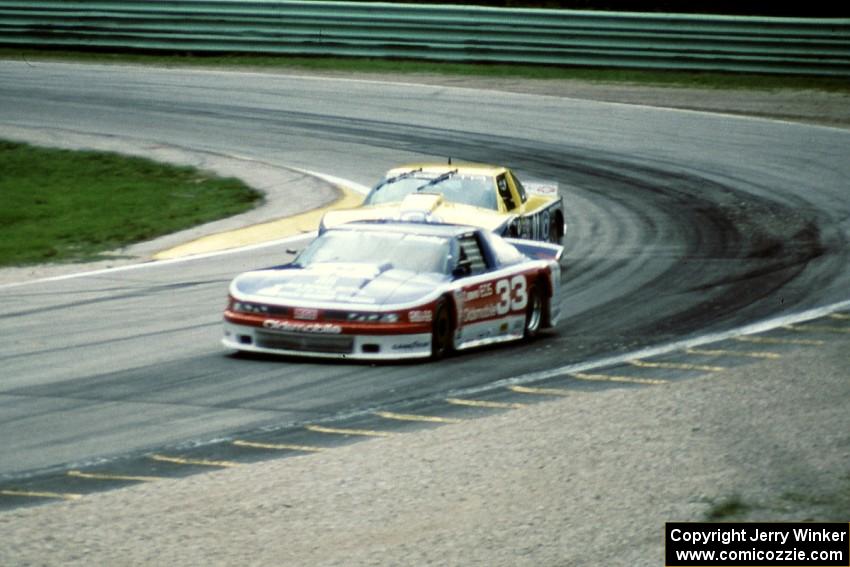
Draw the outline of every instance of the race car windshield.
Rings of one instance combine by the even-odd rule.
[[[389,263],[392,268],[419,273],[433,273],[448,274],[450,244],[447,238],[391,232],[347,230],[331,230],[312,242],[301,254],[295,262],[297,266],[306,267],[323,263],[342,263],[384,265]]]
[[[384,181],[375,187],[364,202],[365,205],[372,205],[399,202],[403,200],[407,195],[421,191],[443,194],[446,201],[464,204],[494,210],[498,210],[496,191],[492,178],[482,175],[468,175],[457,173],[443,175],[414,172],[414,174],[401,176]]]

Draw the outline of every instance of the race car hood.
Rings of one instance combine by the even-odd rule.
[[[413,303],[433,293],[439,285],[449,280],[449,276],[428,273],[422,274],[396,269],[389,264],[321,263],[306,268],[292,267],[251,272],[238,276],[231,285],[231,294],[235,297],[268,303],[285,305],[289,304],[317,306],[332,304],[342,306],[360,305],[364,307],[408,304]]]
[[[409,195],[404,201],[397,203],[357,207],[359,208],[330,211],[321,220],[325,229],[354,221],[388,219],[409,219],[418,217],[444,223],[477,226],[492,232],[503,226],[509,218],[509,215],[485,208],[445,201],[442,195],[429,193]]]

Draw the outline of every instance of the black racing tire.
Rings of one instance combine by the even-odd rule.
[[[432,359],[439,360],[451,354],[454,349],[453,339],[454,331],[454,324],[450,305],[446,299],[440,299],[437,304],[434,310],[434,315],[432,323]]]
[[[556,213],[556,214],[551,215],[550,221],[548,242],[562,246],[563,240],[563,221],[561,215]]]
[[[525,339],[530,339],[536,337],[542,328],[544,323],[545,307],[545,301],[541,287],[536,283],[530,287],[528,294],[528,304],[526,309],[526,313],[524,331],[523,335]]]

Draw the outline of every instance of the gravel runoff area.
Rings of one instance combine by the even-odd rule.
[[[733,520],[846,520],[850,504],[850,385],[847,354],[850,338],[788,352],[781,361],[760,362],[709,377],[641,389],[615,389],[545,402],[482,419],[340,447],[324,453],[291,458],[87,496],[83,500],[0,513],[0,565],[506,565],[663,565],[663,522],[701,520],[720,510],[736,510]],[[664,106],[695,106],[720,112],[749,113],[846,127],[850,122],[848,96],[820,93],[762,93],[709,91],[698,94],[616,86],[545,84],[541,93]],[[446,84],[468,87],[509,88],[483,80],[439,79]]]

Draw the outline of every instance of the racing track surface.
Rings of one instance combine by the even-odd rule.
[[[849,299],[850,132],[820,127],[546,97],[436,87],[223,72],[0,62],[0,124],[67,130],[251,157],[269,163],[318,171],[370,185],[391,165],[446,157],[514,166],[522,178],[558,180],[566,205],[569,229],[564,260],[564,316],[556,333],[531,343],[465,353],[438,364],[371,365],[234,357],[219,347],[219,323],[229,279],[242,270],[281,263],[287,258],[279,246],[0,289],[0,481],[64,466],[189,442],[205,442],[237,431],[318,421],[361,410],[439,397],[459,388],[482,386],[497,380],[742,325],[778,315]]]

